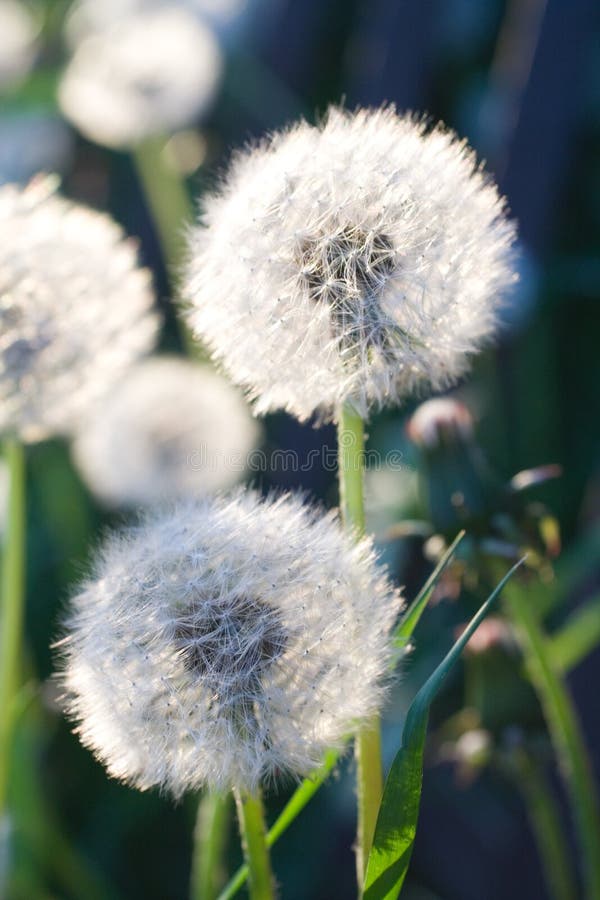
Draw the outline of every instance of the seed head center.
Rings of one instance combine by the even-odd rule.
[[[275,610],[261,600],[247,597],[234,597],[222,602],[208,601],[196,603],[186,616],[179,620],[174,634],[175,644],[180,652],[187,670],[200,678],[221,701],[235,704],[240,697],[260,691],[262,677],[270,666],[284,653],[287,641],[286,632]]]

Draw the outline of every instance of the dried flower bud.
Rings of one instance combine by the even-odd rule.
[[[468,442],[473,439],[473,417],[465,405],[450,397],[442,397],[427,401],[419,406],[409,421],[407,431],[410,438],[417,445],[431,450],[435,450],[442,445],[459,441]]]

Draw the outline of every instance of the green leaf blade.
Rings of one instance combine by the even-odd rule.
[[[372,848],[368,860],[364,891],[364,900],[396,900],[406,877],[415,839],[420,803],[423,773],[423,756],[430,705],[469,640],[510,578],[524,560],[520,560],[503,578],[434,672],[417,693],[408,712],[404,729],[402,745],[395,758],[386,782]]]
[[[450,546],[446,551],[421,589],[402,617],[394,634],[394,644],[402,649],[408,644],[416,627],[443,572],[452,559],[460,543],[466,534],[463,529],[456,537]]]

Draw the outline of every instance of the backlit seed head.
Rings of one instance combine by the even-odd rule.
[[[68,434],[75,430],[91,406],[116,383],[134,361],[154,346],[158,325],[149,273],[138,267],[135,247],[110,218],[57,196],[53,178],[35,179],[25,190],[12,185],[0,187],[0,432],[14,432],[26,440],[38,440],[53,434]]]
[[[283,774],[301,776],[317,766],[326,748],[337,745],[364,719],[380,709],[393,650],[389,632],[399,610],[399,596],[377,566],[369,540],[354,541],[331,515],[322,515],[291,496],[261,500],[255,493],[237,493],[233,497],[188,503],[173,511],[150,516],[137,528],[110,538],[97,560],[93,578],[75,595],[63,645],[63,678],[68,708],[83,743],[94,751],[113,775],[143,789],[158,785],[177,795],[200,787],[252,789]]]
[[[191,326],[222,362],[233,379],[247,388],[259,413],[282,408],[305,420],[316,412],[322,418],[334,418],[336,406],[348,400],[363,417],[374,407],[401,402],[411,392],[443,387],[465,373],[471,356],[495,331],[499,302],[514,278],[511,249],[515,234],[498,192],[482,172],[468,146],[442,127],[428,129],[425,123],[387,108],[351,114],[334,108],[318,128],[303,122],[236,156],[219,190],[203,200],[203,214],[192,239],[185,292]]]

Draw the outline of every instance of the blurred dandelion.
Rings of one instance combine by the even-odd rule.
[[[0,432],[16,434],[26,442],[73,431],[90,406],[119,380],[125,369],[154,346],[158,323],[148,271],[137,267],[135,247],[110,218],[71,202],[55,194],[55,179],[41,177],[22,190],[10,184],[0,189]]]
[[[29,9],[22,3],[15,0],[0,0],[0,90],[10,88],[26,76],[33,64],[35,57],[36,45],[39,29],[38,24]]]
[[[156,357],[140,363],[129,372],[116,390],[110,393],[85,422],[73,445],[75,459],[86,480],[95,493],[109,505],[141,505],[167,499],[202,494],[230,487],[243,477],[248,456],[259,440],[260,429],[240,394],[221,377],[207,367],[173,357]]]
[[[242,15],[250,0],[103,0],[102,4],[94,0],[78,0],[72,6],[67,19],[66,28],[67,39],[72,46],[76,46],[84,39],[94,33],[111,27],[117,22],[131,15],[155,11],[168,6],[182,8],[187,12],[194,15],[206,23],[219,34]]]
[[[237,382],[249,387],[259,413],[282,408],[304,420],[317,411],[324,419],[334,416],[336,407],[348,401],[364,419],[370,407],[399,402],[410,393],[426,387],[437,389],[455,380],[467,369],[469,358],[494,331],[500,298],[514,279],[510,256],[515,227],[505,217],[504,203],[464,142],[440,126],[428,131],[425,123],[387,108],[350,113],[333,108],[319,128],[303,122],[236,156],[221,190],[204,200],[204,215],[193,236],[186,289],[191,326]]]
[[[221,75],[222,59],[218,44],[212,32],[199,18],[182,6],[173,7],[164,5],[114,20],[110,26],[92,33],[78,45],[59,86],[59,102],[65,116],[85,135],[96,142],[112,147],[133,146],[148,137],[174,131],[193,123],[208,107],[214,98]]]
[[[352,542],[331,515],[321,515],[291,496],[261,500],[256,494],[239,492],[232,497],[191,503],[143,522],[138,528],[111,538],[97,559],[94,576],[74,599],[64,642],[63,678],[69,710],[83,743],[94,751],[112,775],[145,789],[158,784],[176,795],[197,787],[255,789],[261,780],[306,773],[319,764],[325,749],[340,743],[358,722],[378,709],[383,699],[385,674],[391,660],[390,629],[399,610],[399,596],[376,565],[371,541]]]

